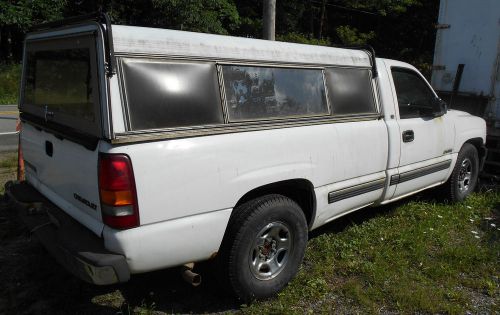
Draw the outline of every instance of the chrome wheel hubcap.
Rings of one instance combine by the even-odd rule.
[[[469,190],[470,185],[472,176],[472,164],[470,160],[471,159],[465,158],[462,162],[460,166],[458,178],[458,187],[460,192],[464,192],[468,190]]]
[[[266,225],[257,235],[249,254],[249,263],[250,269],[256,278],[262,280],[267,280],[276,277],[284,268],[287,262],[292,249],[293,249],[293,241],[291,232],[287,225],[281,222],[273,222]]]

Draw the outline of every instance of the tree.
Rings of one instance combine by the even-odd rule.
[[[180,0],[153,0],[153,7],[161,14],[165,16],[162,24],[174,26],[179,29],[208,33],[227,34],[236,29],[240,22],[239,15],[234,2],[229,0],[211,0],[207,1],[199,0],[190,0],[186,1]]]
[[[437,20],[439,0],[276,0],[276,40],[325,45],[353,45],[368,44],[374,47],[378,55],[424,65],[431,63],[435,38],[434,24]],[[88,13],[101,9],[109,13],[113,23],[166,28],[258,38],[262,38],[262,1],[250,0],[80,0],[76,1],[58,0],[2,0],[0,4],[0,60],[20,61],[24,34],[32,25],[61,18]]]
[[[25,0],[4,0],[0,2],[0,61],[5,61],[20,60],[22,53],[22,42],[25,32],[33,25],[62,18],[62,11],[66,4],[66,0],[39,0],[35,1]]]
[[[68,12],[88,13],[101,9],[107,12],[111,18],[113,23],[142,26],[158,27],[209,33],[228,34],[239,26],[240,20],[236,6],[232,0],[134,0],[113,0],[109,1],[103,0],[88,1],[74,2],[68,7]]]

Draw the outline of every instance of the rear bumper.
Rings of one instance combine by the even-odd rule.
[[[106,285],[128,281],[130,277],[130,271],[125,257],[107,250],[104,246],[103,240],[68,215],[44,197],[34,188],[26,182],[10,182],[5,185],[5,192],[8,204],[17,210],[19,216],[31,233],[38,239],[57,261],[69,271],[84,281],[98,285]]]

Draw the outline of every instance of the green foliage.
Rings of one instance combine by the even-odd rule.
[[[374,47],[378,56],[402,60],[415,64],[428,75],[432,58],[435,35],[434,24],[437,18],[439,1],[407,0],[361,0],[315,1],[288,0],[277,1],[276,20],[277,40],[318,45],[329,45],[334,44],[355,45],[368,44]],[[112,18],[112,23],[166,28],[258,38],[262,37],[262,1],[246,0],[110,0],[78,1],[56,0],[12,0],[0,2],[0,38],[7,39],[0,41],[0,60],[19,62],[22,55],[22,42],[25,32],[34,24],[96,11],[100,8],[109,13]]]
[[[232,0],[211,0],[207,1],[199,0],[192,0],[188,1],[178,0],[155,0],[143,1],[141,6],[138,6],[136,1],[127,0],[123,1],[112,1],[103,3],[104,10],[108,11],[114,23],[177,29],[189,31],[222,34],[228,34],[236,29],[240,23],[240,18],[236,6]],[[72,10],[92,11],[92,8],[81,6],[75,6]]]
[[[341,1],[344,5],[355,9],[362,10],[366,10],[371,12],[375,12],[383,16],[394,14],[395,15],[407,12],[410,7],[421,4],[422,0],[345,0]]]
[[[375,32],[371,31],[367,33],[363,33],[358,31],[358,29],[351,27],[347,25],[343,25],[336,28],[336,33],[342,44],[347,45],[362,45],[366,44],[375,37]]]
[[[205,1],[199,0],[195,1],[171,0],[153,0],[153,7],[172,24],[177,25],[179,29],[201,32],[223,34],[227,34],[238,26],[240,21],[238,12],[233,2],[229,0],[215,0]]]
[[[299,33],[295,33],[291,32],[293,33],[282,34],[284,35],[278,35],[276,36],[276,40],[286,42],[290,42],[297,43],[315,45],[328,46],[332,45],[329,39],[319,39],[307,37],[304,35]]]
[[[24,33],[34,25],[62,18],[62,12],[66,5],[66,0],[12,0],[10,1],[0,1],[0,62],[20,62],[22,55],[22,45],[24,37]]]
[[[0,64],[0,104],[17,104],[18,101],[19,87],[21,72],[21,64]]]
[[[19,0],[15,1],[0,1],[0,26],[14,26],[24,31],[25,31],[32,25],[50,21],[62,18],[62,11],[66,4],[65,0]]]
[[[289,310],[293,313],[337,312],[342,313],[378,313],[382,309],[390,313],[495,313],[495,304],[500,303],[499,277],[500,271],[499,212],[495,209],[500,202],[500,193],[473,194],[465,203],[447,205],[430,202],[411,201],[393,209],[387,209],[358,224],[353,223],[340,232],[323,231],[309,242],[303,267],[294,281],[274,300],[255,303],[243,309],[244,313],[275,313]],[[490,309],[477,309],[476,296],[489,300],[483,305],[489,305]]]

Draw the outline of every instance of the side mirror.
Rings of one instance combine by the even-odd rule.
[[[434,101],[434,117],[438,117],[442,116],[447,113],[448,108],[447,103],[438,97],[436,97]]]
[[[447,103],[443,100],[439,98],[439,100],[440,106],[443,112],[446,113],[448,111],[448,107]]]

